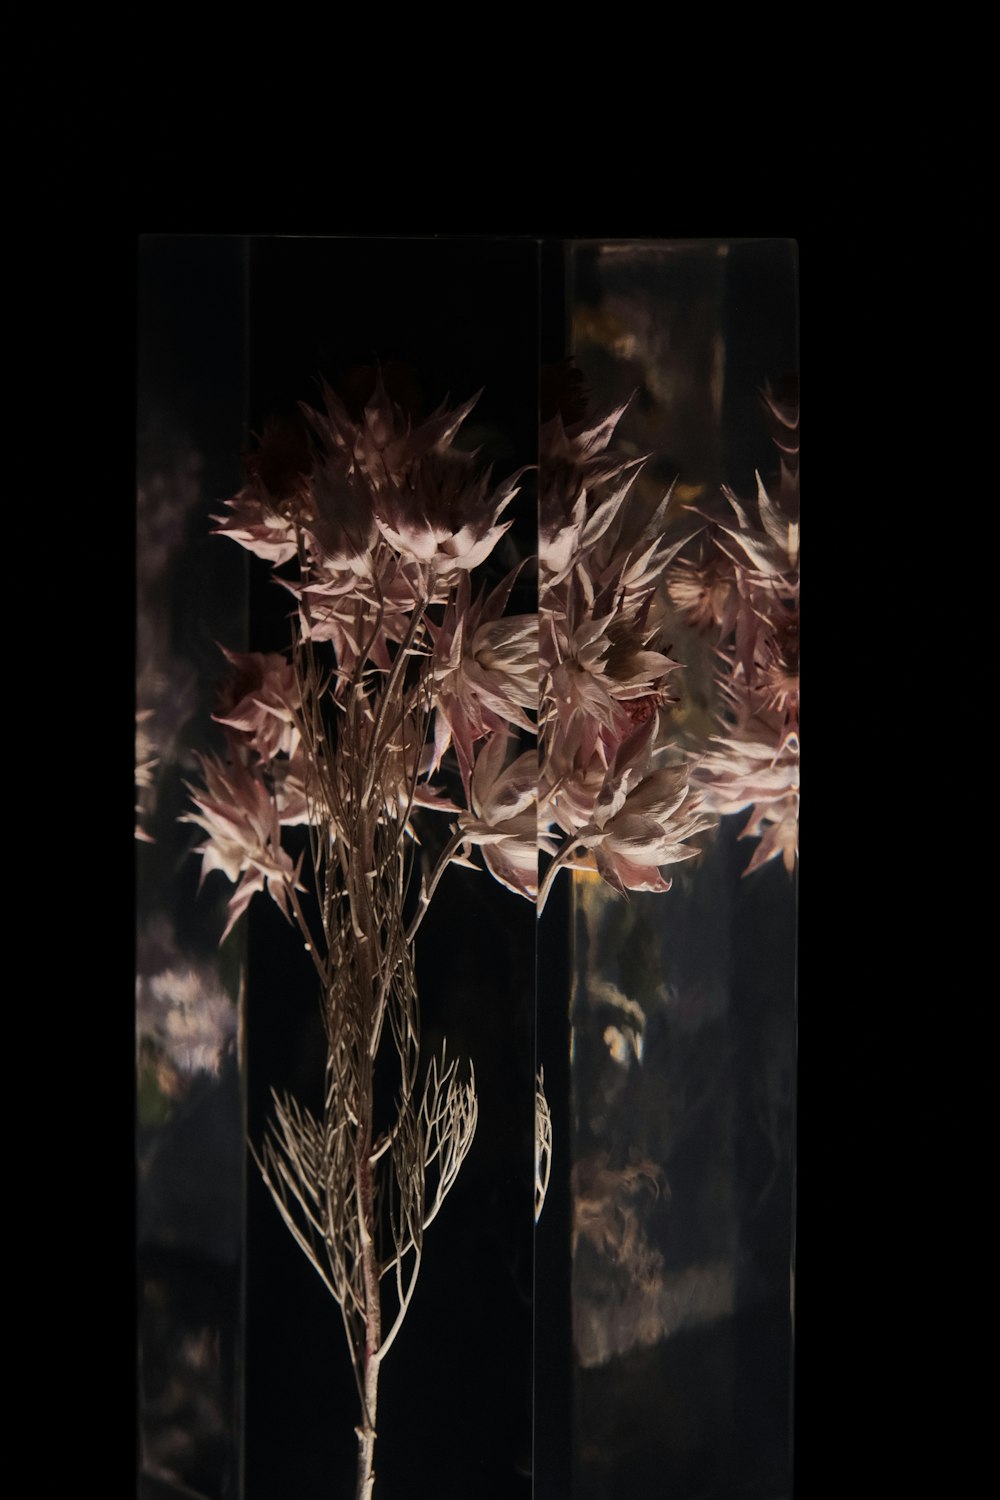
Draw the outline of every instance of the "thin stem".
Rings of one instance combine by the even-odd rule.
[[[376,715],[371,737],[371,756],[365,781],[362,800],[365,804],[371,795],[380,758],[379,738],[386,712],[405,669],[408,654],[424,617],[427,606],[426,600],[421,600],[415,609],[409,624],[405,638],[400,646],[388,677]]]
[[[421,891],[419,907],[406,933],[406,944],[412,943],[439,882],[457,850],[467,839],[466,833],[460,828],[453,836],[440,857],[431,879],[426,888]]]

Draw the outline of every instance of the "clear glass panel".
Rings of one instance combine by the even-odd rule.
[[[181,822],[200,751],[217,745],[211,720],[222,660],[217,644],[263,652],[286,646],[289,602],[261,562],[209,532],[221,500],[238,490],[247,434],[317,398],[319,376],[362,403],[377,360],[417,413],[484,391],[462,435],[499,478],[534,462],[553,381],[593,415],[629,402],[612,440],[627,461],[649,453],[634,488],[647,507],[676,480],[668,525],[742,528],[721,487],[730,486],[753,530],[762,524],[754,470],[770,485],[777,454],[758,392],[767,385],[786,413],[798,360],[795,251],[787,241],[569,242],[146,237],[139,258],[137,1102],[140,1494],[250,1500],[354,1493],[357,1399],[338,1309],[289,1235],[245,1147],[261,1141],[275,1088],[317,1104],[326,1053],[313,972],[275,906],[257,902],[220,949],[231,885],[215,874],[198,888],[197,829]],[[376,1495],[600,1500],[621,1494],[667,1493],[674,1500],[776,1500],[789,1494],[795,1024],[795,876],[784,867],[795,827],[772,812],[797,783],[797,732],[788,740],[789,684],[777,670],[756,733],[777,736],[761,802],[746,801],[731,739],[745,733],[722,690],[717,650],[767,652],[744,614],[739,647],[692,618],[692,593],[659,587],[651,613],[660,649],[681,665],[662,704],[666,754],[716,754],[701,783],[719,826],[695,836],[699,856],[671,866],[672,890],[613,893],[584,850],[554,883],[543,919],[484,873],[449,868],[416,942],[425,1047],[448,1044],[475,1064],[481,1111],[474,1148],[429,1236],[419,1287],[380,1384]],[[540,1066],[551,1113],[552,1174],[533,1239],[533,1096]],[[534,479],[526,474],[512,532],[492,564],[491,582],[537,549]],[[782,671],[798,648],[796,608],[782,594]],[[517,576],[511,611],[538,608],[531,565]],[[676,563],[713,556],[707,532]],[[652,694],[628,699],[638,726]],[[770,557],[741,554],[758,575]]]
[[[271,419],[295,422],[301,402],[320,406],[323,377],[357,419],[381,369],[386,387],[417,423],[480,393],[457,446],[476,450],[494,485],[523,469],[511,529],[473,576],[473,594],[516,570],[507,613],[534,613],[537,391],[537,246],[531,241],[267,238],[226,241],[174,238],[144,240],[140,260],[140,403],[143,432],[163,403],[180,433],[140,474],[140,672],[156,684],[152,699],[140,682],[139,708],[175,702],[164,651],[192,661],[186,739],[168,775],[162,735],[139,756],[158,757],[155,843],[140,847],[139,1106],[142,1493],[181,1492],[254,1500],[354,1494],[359,1406],[340,1311],[291,1236],[246,1149],[247,1137],[259,1151],[276,1089],[321,1112],[326,1044],[311,961],[275,906],[258,898],[219,951],[232,885],[212,871],[198,893],[200,830],[176,821],[190,806],[182,780],[198,780],[192,749],[222,746],[210,716],[225,663],[217,647],[272,653],[290,646],[289,599],[265,563],[209,531],[243,481],[240,455]],[[508,1497],[530,1494],[535,919],[532,905],[491,878],[480,869],[447,868],[415,941],[423,1062],[441,1049],[474,1066],[480,1113],[472,1150],[424,1243],[419,1285],[378,1382],[377,1496]],[[155,613],[141,586],[167,519],[150,520],[148,499],[192,472],[182,543],[169,552],[169,613]],[[448,840],[449,817],[416,810],[417,863],[435,860]],[[174,1099],[180,1044],[198,1052],[193,1078]],[[376,1108],[392,1110],[395,1081],[388,1075]],[[246,1026],[236,1025],[242,992]]]
[[[697,618],[684,556],[698,564],[707,589],[732,561],[715,542],[742,528],[720,487],[730,485],[755,536],[762,534],[755,469],[781,501],[797,495],[797,428],[783,427],[787,452],[777,448],[760,392],[768,388],[787,416],[797,400],[797,301],[794,245],[784,241],[700,242],[574,242],[567,247],[569,343],[591,418],[629,402],[611,444],[627,459],[651,454],[634,485],[634,503],[648,508],[676,481],[667,524],[678,537],[705,526],[666,571],[648,620],[659,625],[655,647],[683,666],[668,679],[673,702],[661,708],[660,765],[683,752],[718,827],[693,838],[701,853],[672,866],[670,892],[632,889],[620,896],[592,869],[572,873],[572,889],[542,915],[541,953],[558,948],[560,928],[571,933],[571,972],[551,988],[553,1002],[568,1001],[570,1201],[539,1226],[539,1261],[547,1267],[546,1297],[560,1301],[558,1254],[546,1235],[569,1235],[571,1304],[561,1326],[570,1341],[567,1487],[559,1488],[557,1455],[536,1466],[537,1494],[599,1500],[627,1493],[671,1495],[671,1500],[783,1497],[791,1493],[791,1422],[795,1000],[795,875],[793,818],[797,797],[797,530],[793,557],[765,534],[752,556],[734,542],[747,614],[720,576],[721,619]],[[558,1077],[557,1023],[543,1021],[539,994],[539,1037],[547,1036],[546,1073]],[[771,673],[749,711],[744,689]],[[552,1359],[559,1312],[540,1344]],[[541,1394],[558,1429],[558,1401]],[[767,655],[778,632],[782,658]]]
[[[425,1062],[447,1040],[449,1054],[472,1062],[480,1101],[475,1140],[440,1214],[427,1230],[419,1283],[379,1379],[376,1499],[511,1497],[530,1494],[532,1161],[534,918],[533,907],[484,873],[448,868],[414,941]],[[389,392],[419,420],[482,392],[455,441],[493,467],[493,483],[534,462],[537,394],[535,245],[490,239],[454,240],[260,238],[251,242],[248,293],[250,427],[259,433],[268,417],[295,415],[298,401],[319,405],[321,374],[358,418],[380,365]],[[248,1185],[247,1415],[246,1500],[354,1495],[358,1401],[339,1310],[288,1233],[255,1167]],[[250,1140],[260,1143],[277,1088],[317,1107],[326,1054],[314,976],[273,904],[251,909],[248,1007]],[[535,495],[531,473],[512,507],[515,526],[473,578],[473,594],[534,553]],[[252,558],[253,649],[278,651],[288,644],[287,599]],[[416,810],[422,861],[436,856],[452,818]],[[536,586],[529,566],[517,577],[509,611],[534,611]]]
[[[141,241],[138,266],[137,597],[137,858],[136,1100],[139,1495],[197,1495],[209,1500],[240,1497],[243,1331],[242,1303],[244,1190],[243,937],[234,933],[220,951],[225,896],[212,888],[197,894],[199,862],[189,855],[198,831],[178,820],[188,805],[184,781],[197,773],[197,754],[210,746],[220,639],[240,645],[245,633],[245,563],[209,535],[216,497],[239,483],[237,457],[242,426],[243,302],[242,248],[238,240],[147,237]]]

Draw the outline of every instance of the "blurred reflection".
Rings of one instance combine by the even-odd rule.
[[[137,1278],[139,1495],[234,1500],[240,1494],[241,1304],[244,1151],[241,1016],[242,954],[238,940],[219,950],[219,901],[195,902],[198,863],[187,856],[194,834],[178,820],[210,719],[220,657],[214,640],[242,638],[244,584],[208,535],[213,498],[227,474],[230,435],[240,424],[239,258],[223,242],[149,237],[140,243],[136,544],[136,988],[135,993]],[[217,347],[204,337],[204,298],[216,309],[227,306],[220,285],[230,271],[235,317]]]
[[[795,1037],[795,811],[777,848],[771,822],[754,860],[737,838],[766,830],[746,825],[745,787],[717,789],[728,770],[717,748],[698,792],[719,826],[700,835],[698,855],[671,868],[672,890],[618,895],[586,871],[573,875],[574,964],[570,1046],[572,1085],[572,1325],[575,1355],[573,1500],[606,1500],[623,1493],[700,1500],[758,1496],[766,1500],[790,1493],[791,1276]],[[608,410],[633,397],[615,436],[622,453],[653,453],[636,488],[668,486],[700,516],[728,484],[744,495],[772,459],[757,391],[796,368],[796,305],[793,250],[785,241],[585,244],[572,247],[570,280],[575,357],[592,411]],[[697,765],[729,711],[716,644],[681,589],[671,598],[664,579],[650,616],[661,621],[660,648],[684,666],[670,681],[677,701],[668,711],[664,753],[683,751]]]

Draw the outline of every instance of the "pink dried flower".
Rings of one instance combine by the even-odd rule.
[[[597,486],[624,475],[628,477],[611,499],[626,496],[637,471],[646,460],[605,450],[627,406],[627,402],[600,417],[584,419],[566,427],[560,414],[539,429],[540,471],[539,532],[540,571],[543,581],[554,583],[565,577],[577,553],[592,543],[594,527],[588,517],[588,498]],[[611,521],[608,509],[596,523],[598,528]]]
[[[703,807],[721,814],[734,814],[749,807],[753,810],[740,837],[763,837],[745,874],[780,854],[787,868],[793,870],[797,848],[797,813],[799,789],[799,741],[797,732],[787,729],[780,714],[768,707],[764,696],[738,683],[727,687],[727,696],[738,720],[722,735],[712,737],[713,749],[704,755],[692,774]]]
[[[752,815],[740,834],[740,838],[760,837],[760,841],[744,872],[744,877],[779,856],[789,874],[793,874],[798,852],[798,792],[789,794],[779,802],[773,802],[765,807],[755,805]]]
[[[307,503],[300,509],[297,519],[309,538],[312,554],[319,562],[338,564],[363,577],[370,576],[372,563],[371,554],[377,533],[370,495],[364,485],[345,474],[333,455],[326,453],[317,460],[310,477]]]
[[[759,473],[756,473],[758,507],[760,526],[755,525],[746,510],[728,486],[722,486],[723,493],[735,513],[738,524],[736,528],[722,523],[716,523],[729,540],[717,539],[717,544],[740,566],[754,568],[763,580],[786,579],[790,585],[793,575],[797,574],[799,561],[799,520],[782,513],[769,497]]]
[[[593,850],[598,871],[607,882],[624,894],[625,889],[657,891],[669,890],[671,882],[660,875],[660,867],[692,858],[701,851],[686,844],[686,839],[713,826],[711,820],[698,815],[691,797],[688,766],[676,765],[653,770],[629,793],[622,795],[621,783],[609,782],[608,795],[598,800],[593,821],[578,832],[573,841]]]
[[[253,486],[246,486],[239,491],[236,496],[224,502],[232,514],[225,516],[212,516],[218,524],[213,533],[228,536],[253,554],[278,566],[294,557],[297,551],[295,526],[291,522],[276,515]]]
[[[653,717],[656,708],[667,701],[666,678],[680,665],[659,651],[648,649],[657,632],[646,632],[620,614],[614,594],[595,599],[586,571],[577,568],[566,582],[547,592],[541,618],[542,716],[549,756],[566,756],[565,744],[574,739],[573,757],[585,765],[597,751],[606,767],[637,721]],[[629,706],[639,700],[645,705],[641,711]]]
[[[311,505],[301,520],[321,558],[346,562],[362,573],[378,530],[400,554],[449,577],[457,569],[470,569],[485,559],[510,523],[497,524],[499,515],[516,493],[516,476],[488,497],[489,476],[476,477],[474,456],[452,450],[453,440],[479,394],[451,412],[443,406],[426,422],[415,428],[401,407],[388,396],[380,374],[360,422],[355,423],[331,388],[323,383],[324,413],[302,408],[323,449],[322,461],[314,469],[310,489]]]
[[[200,756],[205,784],[204,791],[188,785],[198,812],[184,815],[183,820],[200,826],[209,836],[198,850],[202,855],[201,884],[211,869],[221,870],[231,882],[239,882],[229,902],[229,918],[220,941],[224,940],[256,891],[266,889],[288,919],[288,891],[304,889],[297,883],[301,862],[295,867],[280,842],[280,827],[276,803],[260,779],[238,759],[238,748],[232,745],[233,759],[224,763],[213,756]]]
[[[226,658],[236,670],[234,675],[223,684],[219,694],[219,710],[213,717],[215,721],[239,731],[240,737],[266,761],[272,761],[277,754],[293,755],[299,743],[299,733],[294,719],[299,697],[294,667],[279,653],[236,653],[221,647]]]
[[[538,833],[536,812],[537,792],[537,756],[534,750],[523,753],[506,768],[507,736],[499,734],[491,738],[480,751],[471,779],[472,812],[463,814],[458,824],[468,844],[481,846],[485,864],[495,879],[512,891],[531,900],[537,897],[537,852],[540,847],[551,853],[556,852],[552,841]]]
[[[513,571],[487,596],[484,592],[470,604],[471,585],[465,572],[440,624],[429,626],[434,645],[431,673],[436,711],[432,769],[437,769],[450,742],[454,741],[460,771],[467,790],[472,771],[475,743],[488,736],[505,733],[509,723],[534,734],[536,728],[524,710],[537,707],[538,681],[538,628],[536,615],[502,617],[518,569]]]
[[[471,458],[457,454],[440,456],[433,454],[395,483],[387,484],[375,500],[377,528],[397,551],[430,569],[431,576],[452,577],[457,570],[470,570],[484,561],[513,522],[500,522],[499,517],[518,493],[521,469],[490,493],[490,473],[475,478]]]

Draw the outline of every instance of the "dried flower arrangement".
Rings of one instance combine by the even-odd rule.
[[[266,430],[218,530],[292,576],[278,575],[296,599],[291,654],[226,654],[235,672],[217,716],[228,737],[226,758],[203,758],[204,786],[191,788],[196,810],[187,817],[205,831],[201,871],[221,869],[234,884],[227,933],[257,891],[266,890],[303,938],[318,977],[327,1048],[324,1110],[318,1119],[293,1099],[277,1097],[270,1133],[254,1156],[286,1224],[340,1307],[360,1400],[357,1495],[372,1495],[379,1371],[410,1307],[421,1265],[424,1233],[441,1208],[473,1141],[478,1110],[473,1069],[465,1080],[445,1053],[422,1066],[413,941],[445,869],[480,848],[486,869],[507,888],[530,900],[536,895],[534,752],[517,753],[519,738],[535,732],[535,618],[503,615],[515,577],[473,599],[470,576],[511,524],[500,516],[518,492],[518,474],[495,488],[453,441],[473,401],[413,427],[379,379],[359,422],[325,384],[322,411],[303,408],[311,436],[306,444],[275,423]],[[416,892],[417,844],[413,818],[417,807],[457,820],[433,868],[423,870]],[[395,1084],[395,1120],[375,1131],[376,1074]],[[284,828],[305,824],[310,857],[294,859],[282,842]],[[458,786],[447,787],[441,761],[454,746]]]
[[[372,1496],[379,1371],[412,1303],[424,1239],[472,1144],[478,1109],[472,1068],[466,1081],[445,1054],[422,1063],[413,941],[445,870],[480,849],[484,868],[507,889],[542,906],[560,869],[589,868],[618,893],[669,891],[663,870],[700,852],[693,840],[726,814],[753,808],[744,835],[761,837],[747,873],[778,855],[793,869],[798,828],[798,453],[796,404],[765,393],[781,454],[780,485],[773,500],[758,476],[757,516],[725,489],[736,523],[637,492],[643,460],[608,448],[625,408],[567,424],[558,415],[540,429],[538,614],[506,615],[517,569],[490,591],[474,592],[472,575],[512,523],[500,518],[518,492],[519,472],[496,487],[453,442],[475,399],[414,426],[379,379],[358,421],[324,382],[321,411],[303,406],[309,438],[276,423],[266,428],[218,530],[272,565],[294,598],[291,654],[226,653],[234,671],[216,716],[226,735],[226,757],[205,757],[189,820],[203,829],[202,875],[219,868],[234,885],[224,937],[258,891],[266,890],[303,939],[318,977],[327,1048],[324,1110],[318,1119],[293,1099],[276,1096],[271,1132],[254,1156],[286,1225],[340,1307],[359,1398],[357,1496]],[[670,609],[714,640],[723,721],[710,749],[683,745],[671,724],[671,676],[684,670],[660,646]],[[540,1215],[551,1170],[552,1124],[540,1072],[536,1084],[535,1218]],[[438,858],[419,871],[415,822],[426,811],[452,820]],[[395,1120],[376,1131],[373,1105],[377,1073],[395,1080]],[[281,833],[305,825],[309,856],[293,860]],[[539,852],[549,859],[539,888]]]
[[[692,838],[715,827],[719,816],[753,809],[741,837],[760,837],[746,875],[779,855],[791,874],[797,857],[799,720],[798,649],[798,394],[780,400],[767,388],[761,396],[781,462],[774,501],[757,474],[758,520],[727,486],[721,491],[737,520],[683,508],[700,520],[677,528],[671,493],[639,495],[635,484],[648,457],[615,453],[608,445],[628,405],[565,426],[559,415],[540,429],[539,589],[540,652],[539,847],[554,855],[539,889],[540,911],[559,868],[590,869],[617,892],[670,890],[663,869],[700,853]],[[670,610],[712,640],[717,660],[714,687],[721,729],[709,744],[687,743],[673,722],[670,678],[684,667],[659,649]]]
[[[634,485],[645,459],[629,459],[607,448],[625,409],[623,405],[597,421],[586,419],[565,427],[559,414],[540,431],[539,589],[541,702],[540,725],[540,819],[547,831],[540,845],[554,854],[539,894],[541,909],[556,873],[575,856],[617,891],[668,891],[661,868],[699,853],[687,840],[713,825],[698,813],[685,759],[654,765],[654,753],[665,749],[669,677],[681,665],[652,647],[660,632],[651,612],[666,566],[687,542],[690,532],[669,543],[666,535],[671,493],[656,498],[653,508],[639,502]]]
[[[713,814],[729,815],[752,809],[740,836],[760,839],[743,874],[748,874],[780,856],[790,875],[794,871],[798,850],[799,753],[799,415],[797,387],[779,396],[767,386],[760,396],[779,459],[777,482],[772,495],[757,472],[757,515],[726,486],[722,492],[736,519],[706,512],[707,529],[698,558],[678,558],[666,586],[676,609],[716,644],[718,665],[716,679],[722,710],[721,730],[691,772],[701,805]]]

